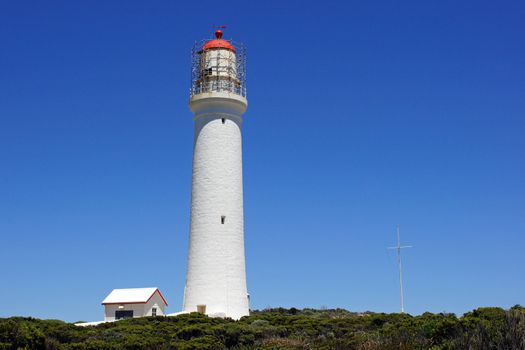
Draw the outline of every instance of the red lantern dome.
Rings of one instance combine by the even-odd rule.
[[[216,39],[209,40],[209,41],[204,44],[202,48],[203,50],[216,49],[225,49],[230,50],[234,52],[236,52],[236,50],[234,46],[228,41],[222,39],[223,32],[220,29],[215,32]]]

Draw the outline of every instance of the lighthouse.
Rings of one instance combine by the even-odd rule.
[[[183,312],[200,312],[212,316],[238,318],[249,314],[249,301],[246,282],[244,243],[243,185],[242,166],[242,131],[243,114],[247,108],[245,77],[245,51],[243,46],[222,38],[223,33],[220,29],[215,32],[215,39],[206,40],[196,43],[192,51],[192,76],[189,106],[194,116],[194,136],[190,222],[189,250],[183,308]]]

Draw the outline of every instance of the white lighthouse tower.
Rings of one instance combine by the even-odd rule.
[[[249,314],[249,304],[246,281],[244,245],[243,190],[242,167],[242,138],[241,134],[242,116],[247,107],[245,80],[245,56],[243,47],[223,39],[221,30],[216,30],[215,39],[202,41],[196,44],[192,53],[192,81],[189,106],[194,115],[194,144],[188,264],[183,308],[184,312],[202,312],[211,316],[228,317],[237,319]]]

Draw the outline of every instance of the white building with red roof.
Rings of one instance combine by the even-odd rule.
[[[153,287],[151,288],[139,288],[115,289],[103,300],[102,304],[105,308],[105,315],[104,322],[113,321],[121,319],[151,316],[164,316],[166,308],[168,304],[158,288]]]

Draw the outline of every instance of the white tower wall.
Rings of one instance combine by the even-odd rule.
[[[183,311],[196,312],[198,305],[206,305],[206,315],[229,317],[236,319],[249,314],[249,306],[246,283],[244,244],[243,193],[242,168],[242,136],[241,132],[242,116],[248,104],[245,98],[235,94],[215,92],[194,95],[190,101],[190,108],[195,115],[194,119],[195,123],[191,208],[190,221],[190,235],[188,265]]]

